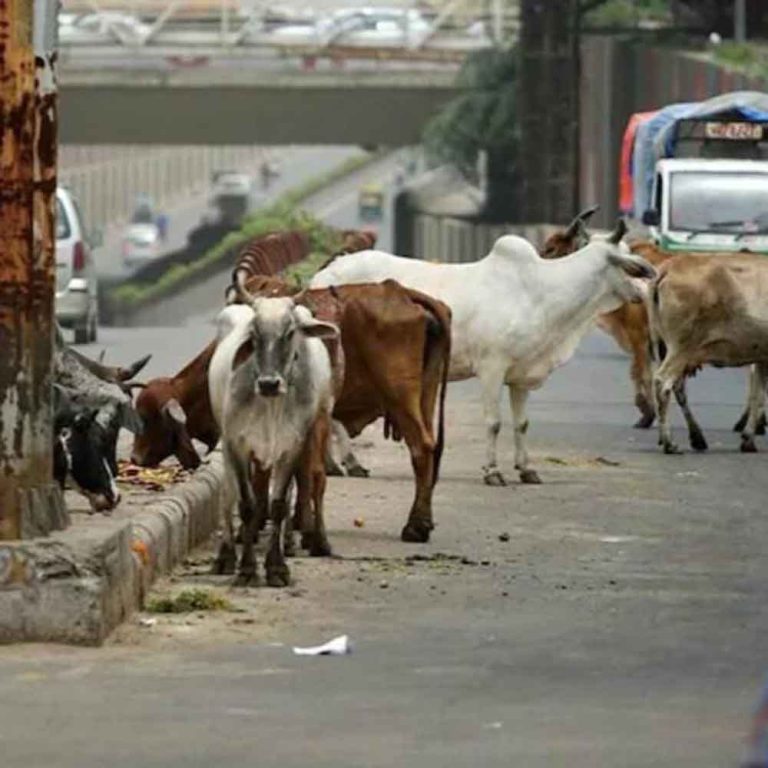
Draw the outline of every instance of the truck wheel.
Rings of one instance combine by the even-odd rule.
[[[98,340],[98,322],[96,314],[94,313],[91,318],[89,324],[88,333],[90,342],[93,343]]]

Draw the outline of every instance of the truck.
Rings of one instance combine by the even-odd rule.
[[[649,235],[663,249],[669,251],[746,251],[768,254],[768,94],[756,92],[735,92],[697,103],[674,104],[659,110],[632,116],[625,132],[621,160],[620,207],[623,213],[648,228]]]

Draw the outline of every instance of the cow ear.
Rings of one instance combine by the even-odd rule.
[[[302,320],[299,326],[304,335],[310,338],[332,339],[339,337],[339,330],[337,326],[331,323],[315,320],[314,318],[310,320]]]
[[[657,273],[655,268],[648,262],[644,259],[635,255],[628,255],[610,254],[608,258],[609,262],[623,270],[630,277],[650,280],[655,278]]]
[[[177,424],[186,425],[187,419],[184,409],[176,398],[172,398],[164,405],[163,410],[164,414],[173,422]]]

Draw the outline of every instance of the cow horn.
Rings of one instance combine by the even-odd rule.
[[[627,226],[623,217],[620,217],[617,221],[615,228],[607,238],[607,242],[613,244],[618,244],[627,232]]]
[[[71,347],[67,347],[67,351],[84,367],[91,373],[98,378],[104,381],[112,383],[118,383],[130,380],[146,365],[151,358],[151,354],[144,357],[136,361],[127,367],[105,365],[84,355],[77,350]]]
[[[597,204],[583,210],[575,216],[573,220],[569,224],[564,233],[565,237],[570,238],[575,237],[577,233],[584,229],[586,223],[594,214],[599,208]]]
[[[237,269],[235,273],[235,289],[239,297],[245,302],[252,305],[256,302],[257,297],[250,293],[245,286],[247,274],[244,270]]]

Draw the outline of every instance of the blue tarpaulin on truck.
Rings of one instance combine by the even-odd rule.
[[[686,116],[698,103],[676,103],[661,109],[649,120],[638,126],[634,144],[632,168],[634,197],[633,204],[633,214],[636,219],[640,219],[644,211],[651,207],[651,195],[657,157],[654,147],[657,138],[664,129],[672,125],[682,117]]]

